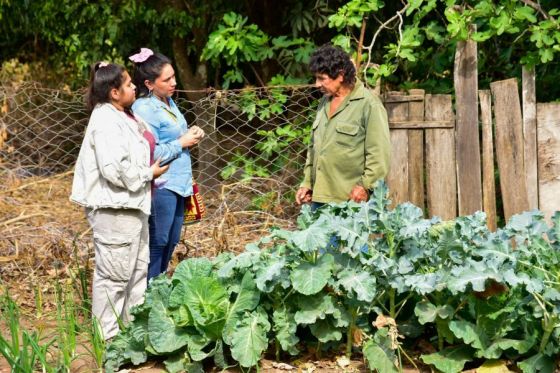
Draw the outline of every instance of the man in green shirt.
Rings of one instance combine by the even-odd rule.
[[[313,202],[312,208],[316,208],[325,203],[352,200],[356,202],[366,201],[376,181],[385,177],[388,171],[390,158],[390,138],[386,111],[379,98],[364,87],[363,83],[356,79],[356,69],[349,56],[339,48],[327,44],[316,50],[311,57],[310,68],[316,79],[315,85],[325,94],[319,105],[317,115],[312,127],[311,141],[304,170],[304,179],[296,194],[296,204]]]

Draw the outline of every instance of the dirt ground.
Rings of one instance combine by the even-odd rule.
[[[38,291],[46,292],[47,281],[57,278],[67,278],[73,275],[71,269],[74,263],[91,270],[93,263],[93,254],[90,230],[81,207],[69,201],[72,173],[67,172],[48,178],[33,178],[19,179],[8,173],[0,173],[0,246],[0,292],[4,286],[10,289],[10,294],[21,306],[34,307],[34,293]],[[175,251],[172,266],[187,257],[206,256],[212,257],[223,251],[241,252],[246,244],[267,233],[271,226],[289,227],[295,224],[295,208],[287,213],[275,207],[276,211],[253,211],[247,210],[252,198],[248,191],[254,195],[260,191],[252,186],[233,185],[224,188],[217,194],[204,194],[207,213],[202,222],[184,227],[181,240]]]
[[[8,293],[21,309],[23,327],[32,330],[42,329],[45,335],[52,335],[56,327],[55,315],[57,307],[55,293],[56,286],[75,286],[79,281],[78,269],[85,271],[86,278],[91,282],[93,259],[90,230],[84,216],[83,209],[69,201],[72,173],[68,172],[46,178],[34,178],[18,179],[10,173],[0,171],[0,295]],[[207,210],[207,214],[202,222],[184,227],[182,239],[175,252],[171,267],[187,257],[205,256],[212,257],[223,251],[241,252],[247,243],[253,242],[267,233],[272,226],[291,228],[295,227],[296,208],[288,203],[279,203],[281,192],[275,195],[269,191],[280,190],[273,181],[259,180],[253,184],[237,183],[224,187],[216,194],[203,193]],[[277,363],[265,356],[261,361],[260,370],[266,373],[277,372],[362,372],[369,371],[362,360],[349,360],[340,354],[323,355],[319,360],[311,350],[307,355]],[[71,372],[82,373],[95,371],[95,364],[92,356],[87,352],[88,344],[80,341],[78,349],[78,357],[71,365]],[[161,362],[151,361],[140,366],[122,368],[121,373],[157,373],[165,371]],[[251,208],[254,198],[264,196],[270,199],[263,210],[257,211]],[[7,373],[12,371],[6,361],[0,358],[0,373]],[[7,327],[0,322],[0,332],[6,335]],[[216,372],[222,371],[209,365],[205,371]],[[229,373],[242,372],[237,369],[227,369]],[[414,369],[404,369],[409,373],[419,371]],[[73,289],[77,294],[84,289]]]
[[[48,328],[55,329],[54,315],[56,311],[55,287],[78,282],[77,268],[85,270],[90,283],[93,269],[93,254],[90,230],[81,207],[69,201],[72,173],[68,172],[46,178],[34,178],[18,179],[10,173],[0,173],[0,257],[0,294],[8,293],[21,309],[23,327],[31,329],[43,328],[48,335]],[[252,242],[268,232],[271,226],[294,227],[296,210],[290,206],[281,208],[279,204],[271,203],[269,211],[256,211],[248,209],[252,198],[269,192],[275,185],[260,181],[255,185],[236,184],[223,187],[216,195],[204,194],[207,213],[202,222],[184,227],[182,239],[175,252],[172,267],[185,258],[196,256],[214,256],[223,251],[241,252],[247,243]],[[338,362],[334,358],[313,362],[310,358],[280,364],[264,359],[262,363],[262,370],[266,372],[302,371],[361,371],[364,367],[360,361]],[[79,351],[80,356],[72,365],[71,372],[92,372],[95,365],[86,351]],[[160,363],[150,362],[142,366],[122,370],[122,372],[161,372],[165,371]],[[5,360],[0,358],[0,373],[9,372],[10,368]],[[4,325],[0,325],[0,330],[7,330]]]

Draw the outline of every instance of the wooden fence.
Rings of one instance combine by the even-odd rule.
[[[426,95],[423,90],[412,90],[408,93],[396,92],[387,93],[384,101],[388,112],[393,147],[391,169],[387,179],[393,204],[409,201],[424,209],[427,216],[439,216],[444,220],[482,210],[487,214],[489,228],[496,229],[498,216],[503,216],[507,221],[512,215],[538,207],[548,218],[560,208],[560,103],[535,104],[534,96],[534,75],[524,70],[521,100],[516,78],[492,83],[489,90],[477,90],[474,102],[470,91],[477,86],[470,81],[468,88],[461,87],[461,79],[456,79],[456,98],[454,104],[451,95]],[[469,100],[458,99],[464,92],[468,92]]]
[[[436,215],[446,219],[454,218],[457,214],[457,200],[456,167],[455,154],[456,150],[455,135],[455,116],[452,109],[452,95],[425,95],[423,90],[411,90],[408,95],[398,92],[390,92],[384,100],[390,122],[392,149],[392,156],[390,172],[387,178],[393,204],[409,201],[422,208],[427,210],[429,215]]]

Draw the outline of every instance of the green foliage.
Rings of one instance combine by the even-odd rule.
[[[416,87],[420,86],[433,92],[452,91],[453,83],[449,73],[453,68],[453,58],[456,42],[471,39],[478,41],[479,59],[479,69],[483,86],[492,80],[519,75],[519,65],[551,64],[560,49],[560,25],[557,18],[558,10],[553,2],[546,1],[536,4],[540,11],[521,2],[510,0],[493,1],[489,0],[475,1],[409,0],[399,9],[394,5],[382,7],[383,3],[376,1],[353,0],[338,9],[336,13],[329,17],[329,27],[334,28],[340,33],[331,40],[351,52],[359,47],[349,41],[357,39],[361,29],[362,20],[366,19],[367,30],[364,42],[364,59],[365,81],[374,85],[380,77],[390,84],[406,84],[412,80],[417,81]],[[559,74],[554,64],[546,70],[547,74]],[[373,16],[382,26],[370,26]]]
[[[328,1],[324,0],[318,0],[312,8],[306,8],[305,4],[301,2],[296,2],[293,7],[289,10],[289,15],[287,18],[291,27],[293,36],[301,35],[303,32],[310,34],[314,31],[325,27],[328,22],[327,14],[331,13],[332,11],[329,7]]]
[[[260,61],[272,57],[272,51],[269,45],[269,37],[254,24],[246,25],[248,18],[232,12],[223,15],[223,21],[214,32],[210,34],[203,53],[202,58],[212,61],[217,61],[222,56],[229,68],[224,77],[224,87],[227,88],[233,82],[243,82],[241,73],[238,66],[241,63]]]
[[[254,24],[247,25],[248,18],[235,13],[232,12],[225,14],[217,29],[210,34],[201,57],[217,66],[222,60],[227,66],[227,70],[224,75],[223,87],[227,89],[232,83],[250,82],[243,74],[241,64],[251,64],[255,62],[261,63],[267,60],[275,59],[287,75],[296,77],[302,75],[311,53],[316,47],[314,43],[307,38],[297,37],[292,38],[284,35],[275,38],[271,38]],[[304,23],[306,28],[311,27],[306,23]],[[260,85],[265,83],[261,79]],[[257,74],[256,79],[261,78]],[[266,105],[261,102],[260,106]],[[253,67],[253,72],[257,72]]]
[[[310,39],[300,37],[291,39],[286,36],[280,36],[272,39],[272,49],[276,61],[282,68],[283,73],[290,78],[279,81],[277,75],[267,84],[271,86],[287,84],[304,83],[308,80],[300,78],[307,76],[307,65],[309,62],[310,56],[316,47],[315,43]]]
[[[463,371],[465,363],[471,360],[472,356],[472,350],[467,346],[460,346],[458,347],[450,347],[444,350],[434,353],[422,356],[422,360],[426,363],[434,366],[440,371],[444,373],[457,373]]]
[[[48,355],[47,351],[52,341],[45,343],[41,342],[41,337],[40,333],[24,330],[21,324],[19,307],[15,303],[6,293],[0,298],[1,320],[9,331],[9,336],[5,337],[3,333],[0,333],[0,355],[7,361],[13,372],[21,373],[34,371],[38,366],[46,372],[54,372],[54,367],[47,362]]]
[[[274,6],[263,5],[255,9],[244,4],[221,1],[163,2],[144,0],[109,1],[97,4],[85,0],[71,1],[38,0],[34,1],[0,1],[0,32],[6,37],[0,42],[2,61],[17,58],[23,63],[39,63],[46,68],[45,76],[54,83],[66,82],[70,87],[83,86],[89,64],[100,59],[127,62],[125,57],[136,47],[149,46],[187,63],[203,84],[227,87],[271,83],[271,77],[281,74],[288,81],[310,81],[307,66],[309,55],[316,46],[330,40],[357,57],[359,35],[364,20],[365,25],[360,76],[372,86],[382,77],[385,85],[424,88],[433,93],[452,92],[453,82],[451,78],[456,42],[470,38],[478,42],[480,86],[485,87],[490,81],[520,75],[520,65],[537,66],[539,100],[543,101],[558,98],[560,88],[553,84],[560,76],[556,57],[560,49],[559,9],[557,2],[546,0],[531,3],[509,0],[460,1],[456,0],[409,0],[402,3],[376,0],[326,1],[281,0]],[[178,43],[177,37],[194,42]],[[215,82],[208,81],[208,76],[216,76]]]
[[[3,20],[2,31],[13,43],[26,37],[37,37],[41,34],[41,40],[48,44],[52,45],[61,52],[53,56],[54,62],[60,64],[72,74],[80,75],[87,71],[93,61],[101,59],[108,59],[123,62],[122,52],[113,46],[113,41],[119,38],[123,26],[119,25],[122,19],[122,15],[117,13],[110,2],[97,3],[63,0],[65,1],[33,1],[15,2],[2,6],[0,10]],[[71,66],[64,66],[63,63],[71,63]],[[96,27],[102,23],[104,27]]]
[[[222,2],[216,1],[209,5],[197,1],[190,3],[197,8],[191,11],[175,5],[143,0],[136,0],[93,2],[86,0],[40,0],[36,1],[0,2],[0,32],[5,36],[0,43],[2,46],[1,59],[18,58],[23,62],[45,64],[46,75],[55,75],[47,80],[44,76],[33,77],[47,84],[60,84],[61,81],[71,87],[83,87],[89,74],[89,66],[96,60],[108,60],[123,64],[128,62],[126,56],[130,55],[131,51],[141,46],[149,46],[170,55],[172,50],[170,43],[172,37],[190,35],[194,27],[202,27],[201,23],[204,18],[209,22],[208,27],[213,27],[214,19],[206,14],[214,15],[215,7],[221,6]],[[195,49],[192,44],[187,47],[189,53],[194,53]]]
[[[29,319],[21,314],[20,308],[7,292],[0,297],[0,323],[6,328],[0,334],[0,356],[8,363],[12,372],[21,373],[40,371],[50,373],[68,371],[77,358],[86,354],[77,354],[81,345],[93,358],[92,362],[101,368],[103,361],[102,356],[105,348],[105,344],[97,320],[91,318],[89,308],[85,309],[75,301],[83,295],[78,292],[82,275],[80,267],[76,261],[73,266],[69,269],[72,274],[71,280],[62,282],[58,277],[54,284],[55,292],[53,301],[56,306],[56,312],[51,318],[43,314],[43,302],[41,286],[35,292],[36,317],[33,328],[25,327]],[[81,299],[84,304],[89,304],[89,296]],[[73,278],[75,272],[79,278]]]
[[[554,372],[555,367],[554,366],[554,359],[541,353],[539,353],[519,363],[519,368],[525,373],[535,373],[539,372],[544,373],[550,373]]]
[[[310,131],[312,119],[317,102],[313,103],[296,116],[291,115],[286,108],[288,102],[289,92],[287,88],[277,87],[272,87],[261,94],[257,91],[249,89],[241,91],[236,102],[249,121],[255,119],[279,122],[281,123],[273,129],[265,130],[258,130],[259,140],[255,147],[258,152],[257,156],[238,153],[232,158],[221,172],[221,176],[226,180],[236,176],[244,180],[248,180],[253,177],[267,177],[276,176],[290,167],[301,168],[301,162],[295,162],[301,157],[310,141]],[[274,82],[284,82],[281,78],[277,77]],[[263,205],[258,201],[254,201],[254,206]]]
[[[371,371],[376,371],[380,373],[395,373],[399,371],[397,368],[398,365],[395,351],[396,347],[392,345],[389,335],[389,328],[380,328],[375,334],[374,337],[366,342],[363,347],[362,350]]]
[[[244,316],[238,324],[232,335],[231,346],[232,357],[243,367],[251,367],[257,365],[261,355],[268,347],[268,339],[267,334],[271,327],[267,314],[264,310],[260,309],[256,311]]]
[[[329,27],[333,27],[339,30],[339,31],[347,27],[361,27],[364,16],[365,15],[379,11],[384,5],[384,1],[372,0],[351,0],[343,6],[339,8],[335,14],[329,17]]]
[[[554,216],[552,227],[548,227],[541,212],[533,211],[514,216],[504,228],[492,233],[487,228],[484,214],[477,213],[446,222],[422,218],[422,211],[407,202],[390,210],[386,185],[380,183],[369,202],[360,204],[351,202],[328,205],[314,212],[305,206],[298,220],[298,231],[276,229],[238,255],[224,254],[214,259],[190,259],[180,264],[171,280],[162,276],[151,282],[144,304],[134,308],[134,321],[114,339],[107,351],[106,370],[113,371],[126,362],[141,363],[151,355],[168,356],[175,369],[187,369],[190,364],[212,358],[227,365],[223,357],[230,356],[243,367],[256,366],[263,352],[273,345],[279,358],[282,352],[297,354],[302,345],[297,330],[308,330],[315,341],[335,347],[345,342],[347,355],[353,352],[355,330],[363,336],[362,352],[372,370],[394,373],[402,363],[403,339],[413,345],[416,338],[434,342],[436,352],[421,356],[423,361],[444,372],[460,372],[467,362],[508,358],[525,372],[548,372],[560,350],[560,338],[556,331],[560,324],[560,269],[559,212]],[[150,324],[157,324],[167,332],[152,334]],[[412,319],[419,327],[415,334],[406,331]]]

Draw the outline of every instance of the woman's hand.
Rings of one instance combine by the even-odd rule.
[[[179,142],[180,142],[182,148],[190,147],[197,144],[201,141],[205,134],[203,130],[199,127],[198,126],[194,126],[190,128],[189,129],[189,130],[179,138]]]
[[[204,130],[197,126],[193,126],[188,130],[191,131],[192,131],[195,136],[200,138],[200,139],[204,138],[205,134]]]
[[[150,168],[152,169],[153,173],[153,179],[155,179],[157,178],[166,172],[169,168],[169,164],[162,166],[159,165],[161,160],[162,159],[157,159],[152,165]]]

